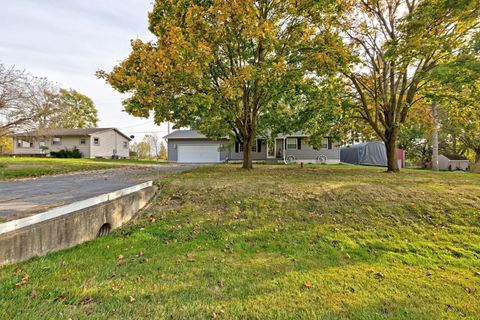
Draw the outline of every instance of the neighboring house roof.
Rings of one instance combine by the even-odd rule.
[[[163,137],[165,139],[208,139],[207,136],[206,136],[195,130],[177,130]],[[223,138],[226,139],[230,139],[227,137]]]
[[[450,154],[441,154],[449,160],[467,160],[467,161],[469,160],[465,157],[460,155]]]
[[[88,136],[97,133],[109,130],[113,130],[126,138],[126,139],[130,140],[132,139],[117,129],[115,128],[83,128],[75,129],[55,128],[50,129],[40,129],[27,132],[19,133],[11,135],[15,137],[50,136]]]

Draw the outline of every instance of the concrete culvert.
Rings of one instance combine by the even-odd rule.
[[[111,230],[111,227],[109,223],[106,223],[102,225],[97,234],[97,237],[100,237],[109,234]]]

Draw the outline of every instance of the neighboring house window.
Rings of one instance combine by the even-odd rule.
[[[298,139],[296,138],[287,138],[287,149],[297,149],[298,147]]]
[[[239,152],[243,152],[244,151],[243,144],[239,144]]]
[[[251,151],[253,152],[257,152],[257,143],[253,144],[251,147]]]
[[[52,145],[60,145],[61,143],[61,138],[59,137],[53,137],[52,140]]]
[[[46,147],[46,142],[42,140],[43,141],[39,141],[39,147]]]
[[[85,145],[86,143],[86,138],[82,137],[81,139],[80,137],[80,145]]]
[[[123,142],[123,147],[126,148],[128,148],[128,142],[126,141]]]
[[[93,140],[93,144],[97,146],[101,145],[100,144],[100,138],[94,138]]]
[[[17,140],[17,147],[20,148],[32,148],[33,146],[33,142],[24,140],[19,139],[21,140]]]

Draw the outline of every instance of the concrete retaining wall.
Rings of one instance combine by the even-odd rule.
[[[113,199],[86,207],[76,211],[53,215],[53,218],[28,224],[28,219],[15,225],[15,221],[11,221],[9,225],[3,223],[3,233],[0,229],[0,265],[18,262],[37,256],[45,255],[50,252],[65,249],[96,238],[103,226],[102,232],[115,229],[127,222],[142,208],[147,204],[158,188],[151,185],[117,197],[105,195],[107,199]],[[34,219],[42,214],[30,217]]]

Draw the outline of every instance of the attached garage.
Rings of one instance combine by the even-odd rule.
[[[164,137],[167,141],[168,161],[182,163],[214,163],[225,162],[228,158],[228,150],[229,140],[227,137],[216,140],[209,139],[204,135],[194,130],[177,130]]]
[[[177,149],[177,162],[182,163],[216,163],[220,162],[220,151],[219,153],[220,145],[178,145]]]

